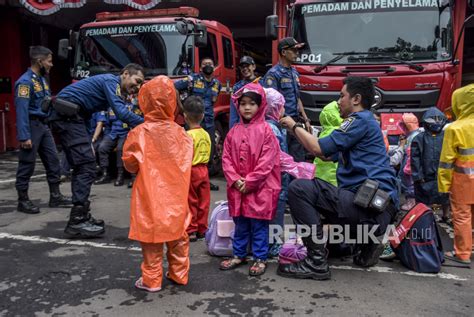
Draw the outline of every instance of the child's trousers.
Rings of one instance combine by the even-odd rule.
[[[183,237],[177,240],[163,243],[141,243],[143,257],[143,261],[141,266],[143,283],[146,286],[150,288],[160,288],[162,283],[163,270],[162,267],[163,253],[164,243],[167,247],[167,251],[166,255],[168,263],[168,268],[167,277],[176,283],[184,285],[188,283],[188,275],[190,266],[189,253],[189,238],[186,232]]]
[[[459,259],[464,260],[469,260],[471,256],[472,252],[472,244],[473,240],[472,233],[472,226],[474,214],[474,205],[470,204],[464,204],[458,203],[453,199],[451,197],[451,209],[454,231],[454,249],[456,254]]]
[[[191,181],[189,194],[188,198],[189,206],[192,216],[191,222],[187,229],[188,233],[196,232],[203,234],[207,231],[208,225],[208,216],[210,204],[210,184],[207,165],[203,164],[199,164],[192,167],[191,174]]]
[[[233,245],[233,250],[234,256],[241,258],[247,257],[247,250],[249,242],[251,241],[253,257],[256,259],[267,260],[269,245],[269,221],[244,217],[242,216],[233,218],[235,226]]]

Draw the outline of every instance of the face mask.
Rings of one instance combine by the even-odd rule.
[[[40,74],[43,78],[46,74],[47,75],[46,69],[40,61],[39,59],[38,62],[38,63],[40,67],[39,72],[40,70]]]
[[[46,68],[42,66],[40,68],[40,75],[43,77],[45,77],[47,74]]]
[[[202,68],[203,73],[207,75],[211,75],[212,74],[214,70],[213,66],[207,65]]]

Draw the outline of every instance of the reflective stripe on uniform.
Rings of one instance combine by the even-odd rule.
[[[464,148],[459,148],[458,151],[460,155],[474,155],[474,148],[468,148],[462,149]]]
[[[464,167],[454,166],[454,171],[461,174],[465,174],[470,175],[474,174],[474,167]]]
[[[454,165],[452,164],[454,163],[450,163],[442,162],[440,160],[439,164],[439,168],[448,169],[452,169]]]

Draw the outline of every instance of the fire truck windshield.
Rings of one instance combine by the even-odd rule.
[[[86,28],[81,30],[74,63],[73,78],[79,79],[102,73],[118,73],[126,64],[135,63],[142,65],[145,69],[145,77],[149,78],[161,74],[169,76],[187,75],[192,71],[193,51],[193,38],[182,35],[177,31],[175,24],[128,24],[124,25],[114,25]]]
[[[324,64],[334,59],[334,53],[345,52],[363,52],[359,54],[349,54],[336,60],[330,64],[366,64],[397,63],[396,60],[412,61],[416,63],[449,60],[453,48],[451,14],[448,2],[441,0],[366,0],[358,1],[319,2],[295,6],[291,32],[298,42],[303,42],[307,44],[302,50],[299,59],[299,63],[306,64]]]

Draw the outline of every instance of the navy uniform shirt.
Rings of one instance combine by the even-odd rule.
[[[51,95],[49,86],[45,78],[36,74],[30,69],[30,68],[15,82],[15,95],[14,100],[16,111],[17,140],[24,141],[31,139],[29,116],[35,116],[43,118],[49,116],[41,110],[41,104],[44,98]]]
[[[229,129],[233,127],[233,125],[234,125],[240,121],[240,117],[237,108],[238,110],[238,105],[234,105],[234,104],[231,97],[230,104],[230,112],[229,125]],[[239,90],[246,85],[250,83],[256,83],[259,81],[260,77],[258,77],[251,81],[249,80],[243,79],[234,84],[232,91],[234,93],[235,93]]]
[[[94,113],[98,111],[105,111],[111,106],[116,116],[133,127],[144,122],[143,118],[129,111],[124,100],[121,96],[120,81],[120,76],[109,74],[102,74],[83,79],[66,87],[60,91],[57,97],[64,99],[77,104],[81,106],[83,112],[90,117]]]
[[[105,134],[109,136],[113,140],[119,138],[126,137],[131,128],[125,123],[118,118],[114,113],[112,108],[109,108],[107,116],[108,118],[108,126]],[[127,107],[128,111],[132,112],[142,117],[142,113],[139,108],[130,103],[127,103]]]
[[[106,112],[104,111],[100,111],[92,114],[92,116],[89,122],[89,133],[90,133],[92,137],[94,133],[98,122],[104,122],[106,125],[107,121]]]
[[[221,85],[219,81],[215,78],[208,82],[200,72],[199,74],[193,74],[183,79],[179,80],[175,82],[175,88],[179,91],[183,91],[187,89],[190,95],[200,96],[203,100],[205,108],[204,119],[202,124],[205,128],[209,128],[214,126],[214,110],[213,106],[214,104],[213,99],[219,95],[221,89]]]
[[[269,70],[266,74],[262,80],[262,85],[266,88],[273,88],[280,92],[284,96],[285,100],[285,115],[294,117],[299,116],[298,105],[298,100],[300,97],[300,88],[299,75],[294,67],[285,67],[278,63]]]
[[[339,187],[356,192],[361,184],[367,179],[378,181],[380,189],[389,193],[395,205],[398,206],[398,195],[395,174],[389,163],[389,159],[384,142],[382,132],[378,123],[374,118],[370,111],[364,110],[364,111],[352,113],[348,118],[346,118],[338,129],[333,131],[329,136],[319,139],[319,144],[325,157],[330,157],[337,153],[339,154],[337,174],[337,179]]]

